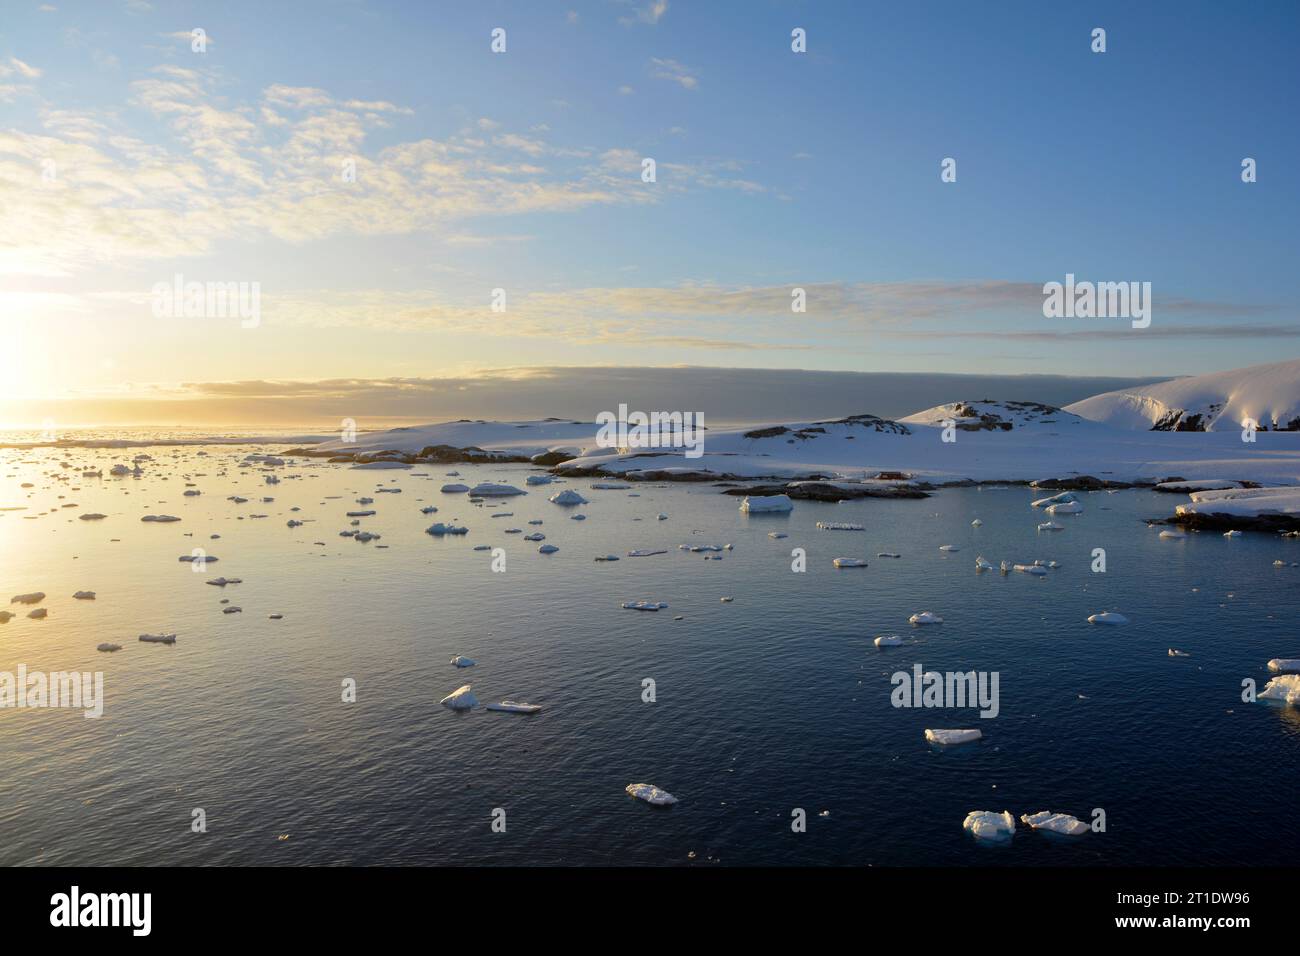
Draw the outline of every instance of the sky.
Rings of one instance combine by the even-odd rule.
[[[538,379],[580,390],[601,369],[603,409],[623,368],[659,382],[653,401],[671,401],[678,368],[910,373],[1000,378],[1044,374],[1146,379],[1219,370],[1300,355],[1294,297],[1300,188],[1290,164],[1300,152],[1300,5],[1293,3],[874,3],[713,0],[180,2],[3,0],[0,10],[0,321],[8,349],[0,391],[0,425],[44,420],[311,420],[354,406],[354,417],[551,413],[483,398],[495,385]],[[1151,282],[1151,326],[1137,330],[1124,318],[1045,318],[1043,283],[1079,280]],[[257,315],[173,314],[156,291],[175,282],[243,283]],[[726,374],[732,404],[769,379]],[[791,50],[793,29],[806,31],[806,53]],[[1255,160],[1257,182],[1241,181],[1245,157]],[[1106,52],[1092,52],[1096,27],[1106,29]],[[791,310],[793,289],[803,289],[807,311]],[[328,394],[330,411],[312,409],[311,395]],[[956,160],[955,182],[940,177],[946,158]],[[871,410],[847,395],[845,413]],[[521,406],[541,394],[515,387]]]

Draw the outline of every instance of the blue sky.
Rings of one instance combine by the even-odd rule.
[[[1298,152],[1300,6],[1292,3],[1199,4],[664,2],[151,2],[8,2],[0,29],[0,297],[30,360],[7,398],[179,387],[252,379],[475,377],[481,370],[573,365],[791,367],[829,370],[1164,375],[1200,372],[1295,356],[1300,333],[1292,302],[1299,189],[1289,165]],[[1151,281],[1153,325],[1133,331],[1124,320],[1043,318],[1041,285],[1069,274],[1096,281]],[[254,330],[219,319],[158,319],[149,309],[150,288],[180,272],[188,279],[258,282],[264,318]],[[808,313],[790,314],[789,288],[808,288]],[[808,53],[790,52],[791,28],[807,29]],[[489,51],[492,28],[507,29],[507,53]],[[942,158],[957,159],[957,183],[939,181]],[[505,314],[487,309],[491,289],[507,289]],[[1257,159],[1259,182],[1241,183],[1240,162]],[[657,183],[640,182],[642,157],[657,161]],[[357,183],[339,183],[339,163],[357,161]],[[1107,52],[1090,52],[1092,28],[1107,29]],[[39,180],[44,158],[57,162],[57,182]],[[194,26],[211,40],[205,53],[191,51]]]

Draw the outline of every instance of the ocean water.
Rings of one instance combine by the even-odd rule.
[[[297,460],[274,487],[237,462],[254,448],[152,448],[142,478],[81,479],[81,465],[111,466],[113,453],[84,450],[0,451],[0,508],[0,537],[0,578],[12,595],[45,590],[46,621],[19,615],[0,627],[0,670],[103,670],[104,716],[54,709],[0,709],[0,864],[839,865],[1123,865],[1293,863],[1300,836],[1294,793],[1300,758],[1300,711],[1241,700],[1243,678],[1265,685],[1268,658],[1300,656],[1300,541],[1256,534],[1163,540],[1143,520],[1168,515],[1181,497],[1139,490],[1081,495],[1085,513],[1056,518],[1067,530],[1040,534],[1026,487],[946,489],[927,499],[797,504],[791,515],[747,517],[712,485],[649,485],[602,492],[574,480],[480,507],[438,489],[447,480],[524,482],[527,466],[434,466],[383,472]],[[926,670],[999,672],[1000,715],[892,707],[890,675],[920,662]],[[1068,839],[1022,829],[1007,846],[980,845],[961,828],[969,810],[1064,811],[1088,820],[1103,808],[1108,830]],[[467,681],[482,703],[513,697],[544,706],[537,716],[445,710],[437,701]],[[975,556],[1061,564],[1045,578],[974,571]],[[985,740],[943,751],[924,742],[925,727],[980,727]],[[673,808],[654,808],[623,793],[631,782],[652,782],[680,798]],[[362,494],[376,498],[358,527],[383,536],[367,545],[339,536]],[[546,501],[557,488],[576,487],[591,504],[570,510]],[[436,539],[423,532],[435,519],[468,525],[468,536]],[[177,558],[199,546],[221,559],[199,574]],[[1085,617],[1108,608],[1130,616],[1127,627],[1092,627]],[[559,552],[545,556],[506,527],[543,532]],[[720,561],[678,550],[678,544],[733,544]],[[596,564],[594,556],[663,547],[665,554]],[[942,614],[945,624],[913,629],[906,619],[920,609]],[[138,633],[177,632],[175,646],[140,644]],[[865,532],[817,531],[817,521],[861,522]],[[620,609],[627,600],[667,601],[657,614]],[[482,544],[505,548],[506,571],[496,574]],[[910,643],[879,651],[872,638],[892,632]],[[867,569],[833,569],[837,556],[867,558]],[[807,572],[792,573],[792,548],[806,549]],[[791,832],[793,809],[807,811],[807,833]],[[1106,549],[1106,573],[1091,572],[1093,548]],[[179,515],[176,524],[141,523],[146,513]],[[341,702],[343,680],[356,680],[357,702]],[[195,808],[205,811],[207,833],[191,832]],[[466,671],[448,665],[456,653],[479,661]],[[243,579],[223,589],[204,582],[217,575]],[[495,809],[505,809],[506,832],[492,832]],[[95,652],[102,640],[124,645],[114,655]],[[654,680],[656,701],[642,701],[644,680]]]

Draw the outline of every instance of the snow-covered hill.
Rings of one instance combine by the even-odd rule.
[[[912,414],[900,420],[906,424],[943,426],[944,422],[951,420],[961,431],[1010,431],[1015,428],[1046,426],[1071,426],[1081,423],[1080,417],[1053,406],[1029,401],[995,401],[986,399],[981,401],[952,402]]]
[[[1185,378],[1098,395],[1067,406],[1066,411],[1117,427],[1171,431],[1241,431],[1245,418],[1256,422],[1261,430],[1300,431],[1300,359]]]

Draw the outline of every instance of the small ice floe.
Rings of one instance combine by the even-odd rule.
[[[1093,614],[1088,617],[1087,621],[1092,624],[1115,625],[1127,624],[1129,620],[1126,616],[1120,613],[1107,611]]]
[[[1048,497],[1036,500],[1031,503],[1031,507],[1037,508],[1050,506],[1054,504],[1072,502],[1077,502],[1076,494],[1067,491]]]
[[[48,616],[48,610],[44,608],[38,608],[27,613],[28,618],[37,620],[44,619]]]
[[[550,497],[549,501],[555,504],[565,506],[574,506],[588,504],[588,500],[584,498],[581,494],[571,489],[566,489]]]
[[[1186,532],[1181,529],[1166,529],[1159,532],[1159,537],[1163,539],[1182,539],[1187,537]]]
[[[551,554],[556,552],[559,550],[558,546],[551,544],[544,544],[538,547],[538,553],[543,554]]]
[[[995,566],[990,562],[986,560],[983,556],[977,556],[976,563],[976,568],[978,572],[994,570]]]
[[[471,685],[467,684],[462,686],[440,701],[442,705],[454,710],[469,710],[478,705],[477,699],[471,691]]]
[[[665,513],[657,513],[657,520],[661,521],[668,520],[669,516]]]
[[[485,497],[505,497],[528,494],[528,493],[512,485],[487,482],[481,482],[470,490],[470,495]]]
[[[668,607],[668,603],[648,601],[631,601],[621,603],[621,608],[642,611],[656,612]]]
[[[358,532],[353,537],[354,540],[358,542],[365,543],[374,540],[379,540],[381,535],[369,532]]]
[[[1223,534],[1223,537],[1228,538],[1235,538],[1242,537],[1244,533],[1239,530],[1229,530]]]
[[[1048,572],[1047,568],[1037,564],[1026,565],[1022,564],[1015,564],[1012,569],[1017,572],[1038,576],[1045,576]]]
[[[1182,658],[1189,657],[1192,655],[1187,652],[1170,648],[1167,653],[1169,657],[1177,657]]]
[[[469,528],[463,527],[459,527],[438,522],[426,529],[426,533],[434,536],[453,535],[462,535],[467,534]]]
[[[786,493],[768,496],[748,496],[743,499],[738,510],[745,513],[781,513],[793,511],[793,502]]]
[[[146,634],[140,634],[138,640],[142,642],[168,644],[175,644],[177,635],[175,634],[160,634],[156,635]]]
[[[526,477],[526,484],[532,486],[551,484],[554,476],[546,475],[538,475],[534,474]]]
[[[816,522],[816,528],[823,530],[860,531],[865,530],[863,525],[852,523],[828,522]]]
[[[994,841],[1008,841],[1014,836],[1016,825],[1015,817],[1007,810],[1000,813],[994,811],[978,810],[969,813],[963,823],[963,828],[969,831],[978,839]]]
[[[902,554],[890,552],[877,552],[877,558],[900,559]]]
[[[540,532],[535,532],[523,536],[523,540],[535,542],[545,540],[545,535]]]
[[[436,513],[438,510],[438,508],[434,506],[427,506],[421,509],[421,513],[426,515]]]
[[[458,668],[466,668],[476,665],[476,661],[467,657],[461,655],[457,655],[448,662]]]
[[[242,579],[234,578],[229,579],[224,577],[220,577],[205,581],[206,584],[223,588],[229,585],[242,583]]]
[[[631,796],[657,806],[669,806],[677,803],[678,799],[668,792],[648,783],[632,783],[625,788],[625,792]]]
[[[108,642],[97,644],[97,651],[109,653],[119,651],[122,647],[122,645]]]
[[[12,612],[4,611],[0,611],[0,624],[7,623],[15,616]]]
[[[1292,674],[1286,674],[1270,679],[1265,687],[1257,696],[1258,700],[1278,701],[1293,706],[1300,706],[1300,675]]]
[[[1052,521],[1037,524],[1037,530],[1042,531],[1055,531],[1064,530],[1064,526]]]
[[[86,591],[78,591],[74,593],[73,598],[77,600],[96,600],[96,592],[92,591]]]
[[[501,712],[527,714],[534,714],[540,712],[542,706],[529,703],[512,701],[507,699],[497,703],[490,703],[486,705],[486,710]]]
[[[513,517],[515,513],[511,512],[501,512],[493,514],[489,516],[494,519],[506,517]]]
[[[146,515],[141,518],[141,522],[160,523],[169,523],[181,521],[179,517],[167,515]]]
[[[388,470],[392,469],[403,470],[411,469],[411,465],[400,461],[386,460],[375,460],[354,465],[352,470]]]
[[[783,539],[788,537],[788,533],[774,531],[768,533],[768,537],[774,539]]]
[[[544,524],[544,521],[540,519],[533,519],[526,522],[530,525],[534,526],[538,526]]]
[[[233,605],[222,609],[224,614],[229,614],[242,613],[242,608],[238,606],[233,606]]]
[[[833,566],[837,568],[863,568],[868,566],[867,561],[862,559],[840,557],[832,561]]]
[[[273,613],[268,615],[268,620],[283,620],[284,615],[280,613]]]
[[[483,544],[485,545],[480,545],[474,546],[472,550],[477,551],[487,551],[491,550],[491,545]]]
[[[720,552],[725,550],[723,546],[711,545],[689,545],[683,544],[678,546],[679,550],[683,550],[696,553],[713,552]]]
[[[725,596],[720,598],[721,603],[730,603],[734,602],[734,597],[729,596]]]
[[[115,476],[124,476],[131,473],[131,469],[123,464],[115,464],[110,470],[110,475]]]
[[[909,618],[909,623],[916,625],[943,624],[943,618],[932,612],[926,611],[915,613]]]
[[[1008,575],[1012,569],[1012,564],[1004,560],[1000,562],[999,570],[1002,575]]]
[[[352,518],[356,518],[373,516],[378,513],[374,510],[362,510],[360,511],[350,511],[346,513],[346,517]]]
[[[594,490],[627,490],[631,488],[631,485],[615,482],[596,482],[589,486]]]
[[[925,729],[925,738],[928,742],[943,745],[954,745],[982,739],[982,732],[978,729]]]
[[[1086,834],[1089,830],[1089,826],[1070,814],[1041,811],[1033,814],[1025,814],[1021,816],[1020,820],[1035,830],[1044,830],[1065,835],[1075,836]]]
[[[1267,662],[1267,667],[1270,672],[1286,674],[1300,674],[1300,659],[1273,659]]]
[[[587,516],[584,514],[575,514],[570,516],[571,520],[578,521],[585,521]]]
[[[594,561],[599,562],[605,562],[618,561],[621,559],[616,555],[606,555],[604,556],[598,556],[594,558]]]
[[[640,549],[627,552],[627,557],[642,557],[658,555],[667,553],[667,549]]]
[[[977,518],[971,521],[971,527],[980,527],[983,523],[981,519]]]
[[[960,550],[959,546],[949,545],[943,545],[938,548],[942,552],[956,552]]]
[[[1060,514],[1075,514],[1082,513],[1084,509],[1083,505],[1077,501],[1065,501],[1048,505],[1045,509],[1047,513],[1055,515]]]
[[[874,640],[874,646],[879,647],[888,647],[901,646],[904,642],[903,638],[897,635],[879,635]]]
[[[303,522],[299,520],[293,519],[289,519],[287,523],[287,527],[292,528],[302,526]]]
[[[457,483],[449,483],[442,486],[440,490],[444,493],[466,493],[470,490],[468,485]]]
[[[191,555],[183,555],[179,556],[178,561],[184,563],[196,563],[202,565],[216,562],[220,559],[214,556],[189,554]]]
[[[79,520],[87,521],[102,520],[108,517],[104,514],[100,513],[87,513],[79,515]]]
[[[356,499],[356,503],[363,506],[369,505],[374,503],[374,498],[364,496]]]
[[[43,600],[46,596],[44,592],[34,592],[30,593],[17,595],[11,598],[11,604],[15,603],[24,604],[36,604]]]

